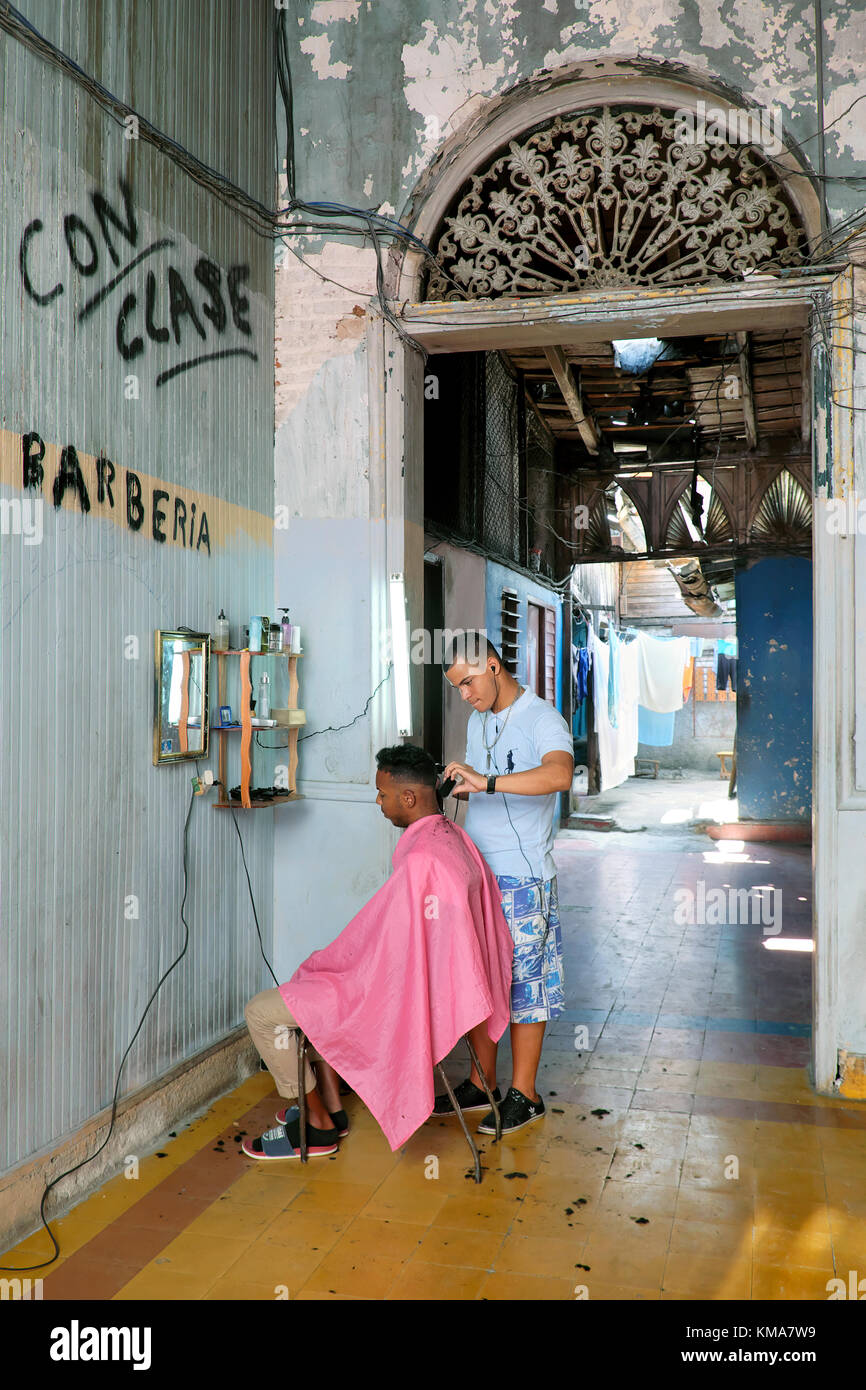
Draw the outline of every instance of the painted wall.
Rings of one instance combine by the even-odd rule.
[[[736,575],[736,602],[738,619],[737,786],[740,818],[756,820],[808,820],[811,812],[812,732],[812,562],[798,557],[781,556],[762,560]]]
[[[486,572],[486,600],[485,604],[486,626],[491,640],[499,649],[501,640],[501,590],[507,586],[517,592],[520,608],[519,624],[520,642],[516,677],[521,684],[526,684],[526,636],[528,629],[528,601],[532,600],[555,609],[556,619],[556,707],[562,711],[562,676],[563,672],[562,605],[558,593],[499,563],[488,560]]]
[[[817,127],[814,10],[811,0],[760,1],[720,7],[716,0],[598,0],[576,6],[571,0],[509,0],[495,5],[472,0],[405,0],[399,7],[366,0],[299,0],[291,7],[288,28],[298,128],[297,153],[299,186],[304,197],[332,199],[402,215],[417,179],[432,162],[444,141],[481,114],[489,100],[522,82],[582,64],[589,73],[595,60],[639,61],[645,71],[700,75],[763,107],[778,108],[784,130],[814,159]],[[825,115],[827,174],[866,174],[866,128],[860,107],[844,111],[863,91],[866,74],[866,0],[849,0],[845,6],[824,6]],[[831,218],[837,220],[863,205],[858,187],[830,183],[827,194]]]
[[[444,619],[446,628],[457,629],[483,629],[486,625],[486,561],[482,556],[443,542],[428,545],[429,551],[443,556]],[[466,731],[471,708],[453,689],[446,689],[443,701],[443,744],[445,762],[453,759],[464,760],[466,747]]]
[[[223,604],[236,633],[246,614],[269,611],[273,587],[273,262],[270,244],[145,140],[132,138],[80,86],[4,32],[0,45],[4,116],[0,185],[4,211],[0,271],[0,494],[6,504],[0,561],[0,891],[4,929],[0,946],[0,1090],[3,1096],[0,1173],[71,1133],[110,1102],[118,1064],[156,982],[182,947],[183,834],[194,764],[153,767],[153,630],[181,625],[209,631]],[[266,202],[272,197],[271,14],[267,0],[218,8],[184,0],[55,4],[21,0],[27,18],[123,99]],[[121,1097],[222,1038],[243,1020],[242,1006],[264,977],[232,819],[201,798],[193,805],[189,830],[188,953],[159,996],[125,1068]],[[271,935],[272,816],[239,816],[262,929]],[[31,532],[5,528],[14,504],[28,503]]]

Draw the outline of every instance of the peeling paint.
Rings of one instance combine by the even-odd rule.
[[[345,79],[351,70],[350,65],[342,61],[330,62],[331,47],[331,40],[325,35],[319,35],[303,40],[300,45],[301,51],[311,56],[313,70],[320,79],[328,77],[340,79]]]
[[[357,21],[360,7],[360,0],[320,0],[312,6],[310,17],[313,23],[326,24],[342,21]]]

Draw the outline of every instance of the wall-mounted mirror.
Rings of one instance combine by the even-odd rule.
[[[155,634],[155,678],[154,765],[206,756],[208,752],[209,724],[208,676],[211,637],[207,634],[157,630]]]

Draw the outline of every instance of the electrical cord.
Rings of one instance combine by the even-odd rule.
[[[280,983],[276,976],[265,951],[253,892],[241,834],[239,828],[234,807],[230,804],[230,809],[240,847],[242,860],[247,882],[261,954],[276,987],[279,988]],[[215,785],[223,785],[215,782]]]
[[[545,927],[540,950],[542,963],[550,928],[551,904],[549,895],[545,901],[544,880],[533,873],[532,867],[523,847],[519,833],[513,822],[508,804],[508,796],[507,792],[501,792],[503,803],[509,823],[517,841],[519,850],[528,870],[528,875],[538,887],[540,898],[540,903],[545,920]],[[494,704],[498,700],[499,690],[498,681],[494,673],[495,693]],[[496,757],[495,752],[493,756],[494,769],[497,775],[508,775],[500,772],[496,764]],[[542,970],[542,985],[547,993]]]
[[[183,831],[183,863],[184,891],[179,914],[185,930],[184,942],[180,953],[159,979],[146,1005],[136,1029],[124,1053],[117,1071],[108,1132],[99,1147],[89,1156],[51,1180],[44,1189],[40,1204],[40,1219],[54,1246],[54,1253],[51,1258],[38,1264],[22,1267],[0,1266],[2,1270],[12,1272],[27,1272],[48,1267],[56,1261],[60,1254],[59,1244],[45,1216],[45,1204],[50,1191],[64,1179],[93,1161],[107,1145],[113,1133],[116,1117],[121,1077],[127,1059],[141,1031],[148,1013],[164,983],[179,964],[187,952],[189,943],[190,929],[184,913],[188,891],[188,831],[191,814],[196,795],[195,790],[191,796]]]

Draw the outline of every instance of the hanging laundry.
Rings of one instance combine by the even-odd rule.
[[[658,713],[672,713],[683,707],[683,676],[686,663],[690,656],[690,642],[688,637],[655,637],[641,631],[638,635],[639,703],[646,709]]]
[[[683,672],[683,705],[687,702],[692,689],[694,674],[695,659],[693,655],[689,657]]]
[[[632,633],[632,640],[620,641],[620,672],[619,731],[621,735],[624,757],[634,759],[637,753],[639,739],[638,728],[639,675],[638,650],[636,634]]]
[[[616,728],[618,724],[620,680],[620,662],[621,640],[612,625],[609,629],[609,655],[608,710],[609,719],[612,727]]]
[[[588,648],[572,646],[573,703],[574,707],[572,718],[572,734],[577,739],[585,739],[587,735],[587,700],[589,684],[590,654]]]
[[[729,681],[733,693],[737,690],[737,658],[721,652],[721,643],[717,659],[716,672],[716,689],[717,693],[725,691]]]
[[[656,747],[668,747],[673,744],[676,713],[658,713],[646,709],[643,705],[638,705],[638,737],[641,744]]]
[[[588,691],[588,678],[590,666],[590,655],[587,647],[576,647],[572,646],[573,693],[575,706],[587,698]]]
[[[593,678],[593,707],[595,727],[598,743],[600,771],[600,788],[602,792],[618,785],[634,774],[634,748],[631,727],[627,730],[611,726],[609,713],[610,649],[590,630],[589,641]]]

